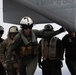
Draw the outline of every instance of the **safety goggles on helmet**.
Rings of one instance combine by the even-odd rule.
[[[17,32],[13,33],[11,33],[9,34],[13,36],[13,37],[19,33]]]
[[[32,29],[33,25],[34,24],[26,26],[21,26],[23,30],[24,29]]]
[[[15,35],[19,33],[17,32],[10,32],[11,35]]]

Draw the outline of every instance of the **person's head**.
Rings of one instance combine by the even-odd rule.
[[[68,30],[68,32],[71,37],[75,37],[75,35],[76,37],[75,32]]]
[[[4,29],[1,25],[0,27],[0,38],[1,38],[4,32]]]
[[[25,33],[27,36],[29,34],[31,29],[32,29],[33,25],[33,20],[29,17],[25,16],[27,17],[23,17],[20,22],[21,27],[22,29]]]
[[[49,24],[48,24],[44,26],[44,30],[47,31],[53,31],[53,26]]]
[[[9,36],[12,40],[15,36],[19,31],[18,32],[18,27],[16,26],[11,26],[9,29],[8,34],[8,38]]]

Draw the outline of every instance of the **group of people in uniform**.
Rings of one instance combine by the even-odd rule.
[[[19,30],[17,26],[11,26],[8,31],[7,37],[8,38],[4,39],[1,38],[4,32],[4,29],[1,25],[0,30],[0,68],[1,66],[0,71],[0,75],[34,75],[35,72],[37,67],[37,62],[40,69],[41,67],[42,71],[42,75],[62,75],[62,73],[61,68],[63,67],[64,53],[65,51],[66,63],[68,68],[71,74],[72,75],[76,75],[76,64],[75,66],[76,60],[76,50],[75,52],[76,46],[75,47],[76,43],[76,39],[75,32],[70,32],[72,31],[68,30],[68,34],[64,36],[62,40],[55,36],[55,35],[59,34],[63,32],[65,32],[65,28],[63,28],[63,27],[58,30],[54,31],[54,27],[53,29],[52,25],[48,24],[44,26],[44,29],[40,30],[32,29],[34,25],[33,21],[30,17],[26,16],[21,19],[20,24],[21,29]],[[37,38],[41,38],[40,42],[38,44]]]

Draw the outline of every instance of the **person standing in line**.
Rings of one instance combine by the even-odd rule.
[[[67,30],[68,32],[69,33],[65,35],[62,39],[64,49],[65,55],[65,61],[68,68],[71,74],[72,75],[76,75],[76,36],[75,32],[73,32],[69,30]]]
[[[52,38],[42,38],[39,43],[39,49],[38,62],[39,68],[43,69],[42,70],[42,74],[45,75],[62,75],[61,69],[63,64],[62,65],[63,55],[63,50],[62,41],[57,37],[53,36]],[[44,26],[44,32],[47,31],[47,32],[54,31],[52,25],[48,25],[50,24]]]
[[[0,75],[6,75],[5,68],[3,66],[2,61],[3,57],[1,55],[1,51],[0,54]],[[0,43],[3,42],[4,38],[3,40],[2,36],[4,34],[4,30],[3,26],[0,26]]]
[[[4,59],[2,59],[2,62],[5,69],[7,70],[6,63],[6,59],[8,47],[12,42],[15,36],[18,32],[18,27],[16,26],[11,26],[8,31],[7,37],[2,43],[1,41],[0,47],[0,51],[1,57],[4,57]],[[10,75],[17,75],[17,72],[15,68],[14,67],[14,62],[18,61],[17,60],[15,54],[16,53],[13,53],[12,58],[12,66],[13,66],[11,71],[14,71],[9,74]]]
[[[11,55],[14,50],[15,50],[15,52],[18,57],[18,66],[20,75],[34,75],[37,65],[38,57],[38,44],[37,39],[38,37],[43,38],[45,38],[50,37],[50,38],[55,35],[60,34],[58,33],[64,32],[64,28],[60,28],[59,30],[55,31],[50,31],[49,33],[45,32],[43,32],[43,30],[38,31],[40,30],[32,30],[33,24],[34,26],[33,21],[30,17],[26,16],[22,18],[20,22],[21,29],[17,35],[14,39],[12,44],[9,46],[7,54],[7,67],[9,72],[10,70],[11,60],[10,62],[11,58]]]

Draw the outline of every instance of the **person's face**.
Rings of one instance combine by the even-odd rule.
[[[32,28],[32,26],[23,26],[22,28],[25,34],[25,35],[29,35]]]
[[[29,35],[31,30],[32,29],[27,28],[29,29],[24,29],[24,33],[27,35]]]
[[[11,33],[11,36],[10,36],[12,40],[18,33],[19,32],[15,33]]]
[[[70,35],[73,37],[75,37],[75,32],[70,32]]]

